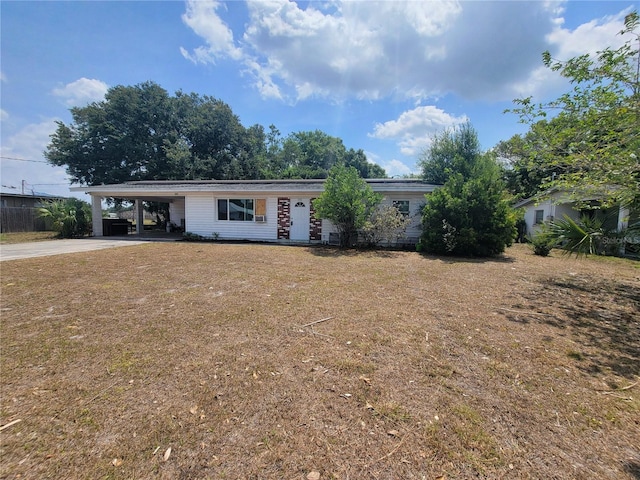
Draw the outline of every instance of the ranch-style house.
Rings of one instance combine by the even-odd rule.
[[[121,184],[75,187],[71,190],[89,194],[92,200],[93,236],[102,236],[109,233],[103,230],[102,213],[102,200],[108,197],[134,201],[137,233],[143,233],[142,201],[168,202],[170,221],[184,231],[205,237],[223,240],[244,240],[289,243],[330,243],[336,231],[330,221],[316,217],[312,202],[324,189],[324,179],[305,179],[300,180],[228,180],[160,181],[134,181]],[[420,210],[426,201],[425,196],[436,189],[439,185],[428,184],[418,179],[365,179],[373,190],[383,195],[383,204],[392,204],[413,220],[406,232],[407,242],[417,241],[421,233]]]

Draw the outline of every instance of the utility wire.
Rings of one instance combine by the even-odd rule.
[[[43,163],[48,163],[47,161],[43,160],[37,160],[20,158],[14,157],[4,156],[0,156],[1,159],[9,160],[22,161],[26,162]]]

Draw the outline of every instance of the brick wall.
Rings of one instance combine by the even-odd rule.
[[[313,204],[314,199],[310,199],[310,241],[320,241],[322,232],[322,219],[316,218],[314,209]]]
[[[286,197],[279,197],[278,200],[277,213],[278,211],[277,228],[277,239],[290,239],[290,198]]]

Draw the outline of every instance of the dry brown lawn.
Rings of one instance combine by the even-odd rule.
[[[10,244],[30,242],[48,241],[53,239],[57,237],[57,233],[52,231],[42,231],[38,232],[26,232],[4,233],[0,234],[0,244]]]
[[[2,262],[0,478],[312,479],[431,479],[442,478],[639,479],[640,471],[640,264],[616,259],[568,259],[555,254],[548,258],[535,257],[525,246],[515,246],[499,259],[481,260],[435,258],[408,252],[344,252],[333,249],[242,244],[156,243],[118,249]]]

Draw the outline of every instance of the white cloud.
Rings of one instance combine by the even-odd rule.
[[[68,185],[69,181],[64,168],[53,166],[44,162],[43,152],[50,141],[50,135],[55,132],[57,126],[55,122],[57,118],[50,118],[37,123],[27,125],[4,141],[0,147],[0,153],[3,158],[0,165],[2,182],[3,185],[16,187],[11,189],[2,188],[5,192],[21,193],[23,179],[26,184],[26,193],[37,192],[65,196],[70,196]],[[25,159],[31,161],[21,161],[16,159]]]
[[[83,106],[91,102],[103,100],[108,90],[108,85],[100,80],[94,79],[88,79],[83,77],[75,81],[67,84],[62,87],[55,88],[52,92],[54,95],[63,99],[65,104],[70,107],[77,106]]]
[[[191,53],[181,46],[180,50],[183,56],[195,63],[215,63],[216,59],[228,57],[237,60],[243,56],[241,50],[234,45],[233,31],[225,23],[216,12],[221,7],[225,7],[222,2],[211,0],[188,0],[186,13],[182,15],[182,21],[208,44],[197,48]]]
[[[3,74],[5,73],[0,71],[0,82],[8,82],[8,80],[5,74]]]
[[[195,62],[212,63],[222,57],[229,57],[242,62],[262,95],[290,99],[301,99],[315,96],[341,98],[377,99],[390,96],[422,99],[451,91],[471,98],[503,95],[506,86],[525,77],[546,46],[545,35],[552,30],[554,18],[549,4],[540,2],[376,1],[337,1],[325,3],[308,3],[305,8],[290,0],[247,1],[249,20],[234,32],[222,17],[226,12],[218,2],[189,2],[182,20],[206,42],[191,53],[181,49],[184,56]]]
[[[617,34],[624,28],[624,18],[630,8],[612,16],[606,16],[600,19],[595,19],[579,26],[574,30],[569,30],[562,27],[562,23],[559,23],[556,29],[547,35],[547,39],[555,51],[554,55],[560,59],[568,59],[572,57],[586,53],[594,54],[605,46],[612,45],[614,48],[623,44],[627,38]]]
[[[248,19],[241,24],[224,21],[231,16],[219,1],[188,1],[183,20],[206,43],[190,52],[181,48],[183,56],[197,63],[212,63],[221,58],[230,58],[242,63],[252,82],[262,95],[287,101],[321,97],[336,99],[355,98],[369,100],[391,97],[421,101],[450,93],[469,99],[503,100],[544,91],[559,85],[557,76],[541,65],[541,53],[548,49],[565,57],[605,47],[620,29],[624,13],[586,23],[573,30],[565,28],[562,16],[568,4],[563,0],[550,0],[530,2],[424,1],[342,1],[296,3],[291,0],[247,0]]]
[[[626,38],[618,34],[624,26],[624,16],[629,13],[630,9],[625,9],[617,14],[593,20],[580,25],[573,30],[564,27],[564,20],[560,15],[562,11],[558,12],[553,30],[546,35],[547,48],[554,58],[560,60],[566,60],[580,55],[587,54],[593,55],[608,46],[615,48],[623,44]],[[535,97],[543,96],[559,90],[566,91],[566,80],[562,79],[560,75],[543,66],[540,59],[539,66],[532,68],[528,77],[512,84],[511,89],[513,96],[522,97],[531,95]]]
[[[282,94],[277,84],[273,81],[272,77],[269,73],[267,68],[261,68],[258,63],[248,59],[245,63],[249,72],[254,78],[255,82],[255,86],[264,98],[273,98],[283,100]]]
[[[410,156],[415,156],[428,147],[434,134],[465,122],[469,119],[465,116],[455,117],[434,106],[420,106],[414,109],[403,112],[398,119],[376,124],[373,133],[369,134],[370,137],[381,139],[392,139],[398,141],[402,154]]]
[[[0,120],[2,121],[6,121],[9,119],[9,115],[8,112],[3,109],[0,109]]]
[[[381,159],[379,155],[368,150],[365,154],[369,162],[381,166],[389,177],[409,175],[413,173],[417,173],[415,170],[415,164],[413,169],[405,163],[397,159],[387,160]]]
[[[54,133],[57,127],[56,122],[57,118],[50,118],[37,123],[27,125],[9,138],[0,145],[2,156],[25,158],[33,160],[44,160],[43,153],[50,140],[50,135]]]
[[[381,165],[389,177],[409,175],[416,172],[411,168],[401,161],[396,159],[393,159],[387,162],[383,162]]]
[[[441,47],[420,49],[416,57],[410,49],[444,32],[461,9],[457,2],[429,2],[428,7],[422,2],[336,2],[334,9],[322,11],[311,5],[303,9],[294,2],[280,0],[272,2],[252,1],[248,3],[250,20],[243,37],[246,54],[253,59],[253,72],[257,75],[268,75],[282,90],[287,89],[299,99],[316,96],[341,98],[350,95],[363,99],[377,99],[392,93],[416,88],[421,82],[417,81],[420,57],[441,56]]]

